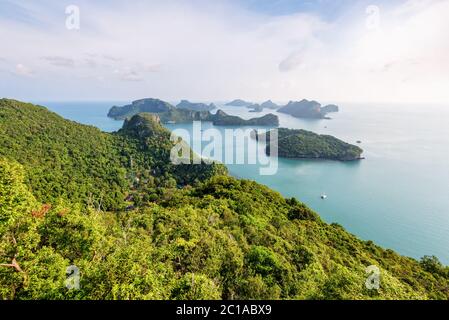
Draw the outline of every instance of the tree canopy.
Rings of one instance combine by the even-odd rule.
[[[8,100],[0,100],[0,274],[0,299],[449,299],[449,270],[434,257],[425,257],[419,262],[355,237],[336,224],[327,224],[313,211],[295,198],[286,199],[276,192],[253,181],[241,180],[226,175],[219,166],[198,165],[204,169],[196,171],[164,165],[165,147],[171,145],[161,125],[144,115],[134,120],[142,125],[127,123],[119,133],[109,134],[62,119],[43,108]],[[366,266],[376,265],[381,271],[380,290],[369,290],[365,285],[367,277]],[[79,272],[79,288],[68,288],[67,280],[74,265]],[[89,199],[93,184],[98,191],[94,195],[103,195],[110,205],[99,205]],[[21,121],[15,132],[11,128],[11,121]],[[71,174],[76,178],[71,186]]]

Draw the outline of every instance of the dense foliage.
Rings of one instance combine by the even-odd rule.
[[[222,167],[217,165],[184,165],[174,166],[170,161],[170,151],[173,145],[170,141],[170,132],[157,123],[144,122],[150,129],[147,135],[135,136],[132,131],[140,128],[129,126],[115,134],[104,133],[94,127],[82,125],[66,120],[44,108],[11,100],[1,99],[0,104],[0,156],[16,160],[26,167],[26,181],[34,195],[42,202],[50,203],[61,197],[72,202],[94,205],[102,209],[122,209],[129,204],[123,200],[128,197],[131,189],[139,182],[156,187],[164,187],[168,184],[181,185],[192,184],[197,179],[206,178],[213,175],[215,171],[224,172]]]
[[[346,161],[361,159],[362,149],[354,145],[349,144],[329,135],[321,135],[308,131],[300,129],[292,129],[280,128],[278,131],[278,137],[277,144],[279,157],[292,158],[328,159]],[[263,141],[267,141],[266,153],[271,154],[271,147],[269,137],[270,133],[267,133],[268,137],[260,137]]]
[[[326,224],[312,211],[295,199],[285,199],[280,194],[252,181],[234,179],[217,171],[206,171],[211,175],[192,185],[181,185],[175,182],[180,177],[169,167],[160,167],[164,152],[155,148],[150,153],[147,148],[169,145],[165,131],[152,115],[140,115],[129,120],[118,134],[110,135],[62,119],[42,108],[2,99],[0,125],[2,136],[9,132],[8,138],[33,152],[38,152],[37,143],[53,154],[65,154],[57,144],[34,139],[25,134],[30,130],[42,137],[32,119],[47,120],[44,132],[51,135],[61,123],[68,127],[63,146],[69,150],[77,146],[75,142],[87,144],[81,150],[91,150],[88,144],[101,137],[116,145],[115,154],[119,158],[109,164],[126,162],[141,163],[122,167],[126,181],[130,168],[141,166],[145,161],[153,161],[151,168],[160,168],[160,172],[147,171],[138,181],[131,177],[134,208],[105,211],[97,206],[84,204],[81,194],[59,192],[44,187],[34,188],[32,181],[39,181],[36,169],[44,166],[38,161],[33,162],[36,168],[23,160],[17,150],[6,155],[3,145],[0,160],[0,299],[333,299],[447,299],[449,295],[449,270],[434,257],[426,257],[419,262],[358,239],[336,224]],[[366,266],[377,265],[381,272],[380,290],[366,289]],[[80,276],[80,288],[67,289],[67,271],[69,266],[76,266]],[[45,179],[48,172],[63,176],[71,172],[64,170],[68,162],[60,163],[46,171],[41,171],[40,179]],[[7,122],[18,119],[26,126],[12,138]],[[91,173],[75,169],[78,161],[90,153],[70,159],[74,164],[69,168],[89,181]],[[88,142],[76,139],[83,136],[83,129],[94,134]],[[96,183],[103,193],[111,189],[106,183]],[[134,155],[132,161],[121,153]],[[15,110],[13,115],[2,109]],[[71,137],[71,130],[80,134]],[[44,191],[53,195],[46,198]],[[29,180],[34,174],[37,180]]]

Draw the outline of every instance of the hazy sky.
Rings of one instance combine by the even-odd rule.
[[[256,101],[266,100],[285,101],[305,98],[331,102],[384,102],[449,103],[449,0],[382,0],[378,1],[320,0],[311,1],[289,0],[260,0],[122,1],[0,0],[0,96],[26,100],[130,100],[146,97],[155,97],[171,101],[186,99],[197,101],[220,101],[238,98]],[[68,5],[76,5],[80,11],[80,30],[66,28],[66,20],[73,17],[65,12]]]

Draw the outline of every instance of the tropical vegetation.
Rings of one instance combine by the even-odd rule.
[[[95,128],[65,120],[44,108],[11,100],[2,99],[0,107],[0,299],[449,299],[449,270],[434,257],[425,257],[420,261],[405,257],[349,234],[339,224],[327,224],[315,213],[295,198],[286,199],[278,193],[253,181],[241,180],[228,176],[224,167],[217,164],[184,165],[176,166],[170,163],[168,150],[173,144],[168,133],[153,114],[138,114],[127,121],[121,131],[112,134],[104,133]],[[367,277],[366,268],[373,265],[380,269],[380,289],[373,290],[366,286]],[[74,287],[70,281],[79,275],[79,285]]]

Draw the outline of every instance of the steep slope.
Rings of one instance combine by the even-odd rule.
[[[116,214],[101,212],[88,208],[82,211],[66,203],[40,205],[22,182],[23,168],[13,162],[0,159],[0,264],[0,299],[448,299],[448,270],[432,258],[423,259],[421,263],[409,258],[402,257],[390,250],[384,250],[369,241],[364,242],[349,234],[336,224],[329,225],[321,221],[316,214],[294,199],[285,199],[275,192],[254,182],[222,176],[215,177],[190,189],[164,188],[157,197],[134,210]],[[381,275],[379,291],[367,289],[365,285],[367,279],[366,266],[378,266]],[[78,291],[65,288],[66,270],[69,265],[75,265],[81,273]]]

